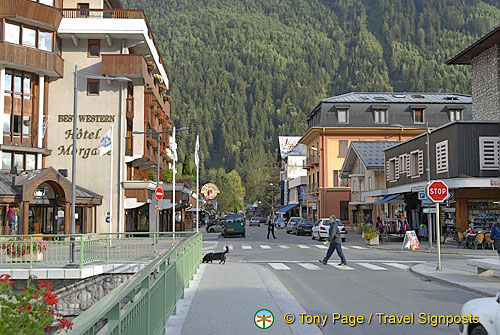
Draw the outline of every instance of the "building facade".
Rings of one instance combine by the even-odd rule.
[[[340,172],[351,141],[373,141],[377,140],[392,141],[406,140],[424,132],[427,126],[433,128],[454,120],[468,120],[472,118],[470,96],[458,94],[432,93],[357,93],[353,92],[322,100],[308,116],[308,130],[298,142],[307,146],[306,170],[308,168],[308,199],[307,204],[309,217],[314,219],[334,214],[346,223],[349,223],[350,186],[347,178],[340,178]]]

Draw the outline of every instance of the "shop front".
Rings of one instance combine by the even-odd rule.
[[[465,188],[463,189],[453,190],[456,203],[456,224],[457,230],[462,232],[466,230],[469,224],[473,224],[476,231],[490,231],[492,226],[500,216],[500,189],[498,188],[483,189],[477,188]]]

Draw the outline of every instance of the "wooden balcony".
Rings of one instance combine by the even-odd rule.
[[[0,18],[6,18],[15,19],[48,28],[56,32],[62,19],[62,13],[58,8],[62,7],[62,0],[54,0],[54,7],[49,6],[28,0],[2,0],[0,3]]]
[[[23,65],[29,67],[29,70],[33,72],[40,72],[41,69],[50,76],[58,77],[62,77],[64,73],[64,67],[63,60],[58,54],[20,45],[10,43],[4,41],[0,41],[0,61],[14,64]]]

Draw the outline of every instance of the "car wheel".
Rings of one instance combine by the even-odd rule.
[[[315,237],[313,233],[311,233],[311,236],[312,240],[315,240]]]
[[[246,237],[246,234],[244,233],[243,232],[242,237]]]
[[[472,335],[486,335],[488,334],[482,325],[478,325],[469,333]]]
[[[345,242],[346,238],[342,238],[342,242]]]
[[[318,236],[318,241],[322,241],[324,239],[320,236]]]
[[[209,233],[214,233],[215,231],[212,227],[210,230],[209,228]]]

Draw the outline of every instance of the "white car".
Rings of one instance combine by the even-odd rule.
[[[329,235],[330,225],[330,219],[326,218],[321,218],[316,221],[312,229],[312,239],[317,239],[319,240],[328,239]],[[341,220],[337,219],[336,221],[338,228],[339,226],[340,233],[342,240],[342,242],[345,242],[346,238],[346,233],[347,233],[343,224]]]
[[[459,326],[460,334],[465,335],[471,334],[474,335],[500,335],[500,293],[497,293],[496,298],[481,298],[473,299],[465,303],[462,307],[461,315],[464,316],[470,316],[468,315],[478,316],[480,322],[476,323],[460,323]]]

